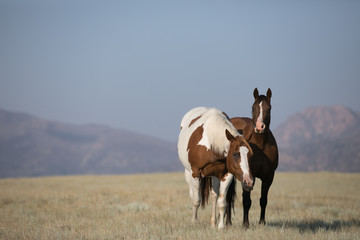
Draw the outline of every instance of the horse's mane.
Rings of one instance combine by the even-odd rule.
[[[227,155],[228,148],[230,143],[226,136],[225,132],[226,128],[234,137],[240,135],[233,125],[223,113],[217,109],[213,108],[214,109],[210,109],[203,114],[201,118],[204,118],[204,124],[203,126],[204,130],[203,137],[199,143],[199,145],[204,145],[210,148],[215,154],[220,155]]]

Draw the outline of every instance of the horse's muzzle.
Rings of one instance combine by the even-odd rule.
[[[254,125],[254,129],[255,133],[260,134],[264,133],[265,131],[266,126],[265,124],[261,122],[257,122],[255,126]]]
[[[243,178],[242,185],[243,189],[247,191],[251,191],[253,188],[254,182],[248,175],[244,175]]]

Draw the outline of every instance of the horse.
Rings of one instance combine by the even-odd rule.
[[[226,114],[215,108],[199,107],[191,110],[184,115],[181,122],[181,129],[178,140],[178,152],[179,158],[185,169],[185,178],[189,187],[189,191],[193,209],[191,221],[197,223],[197,214],[200,203],[204,206],[209,194],[207,190],[211,184],[209,180],[212,180],[212,185],[211,196],[213,203],[211,222],[211,226],[215,228],[216,220],[216,200],[219,210],[219,220],[218,229],[224,228],[224,218],[227,213],[227,224],[231,224],[231,204],[233,204],[235,189],[235,178],[240,181],[244,190],[251,191],[253,184],[253,178],[249,166],[249,159],[251,159],[253,153],[249,145],[245,139],[232,124]],[[217,166],[221,166],[222,171],[213,171]]]
[[[252,107],[252,119],[236,117],[229,119],[235,128],[244,135],[245,139],[249,142],[254,154],[250,164],[250,169],[255,181],[255,178],[259,178],[262,182],[261,189],[261,196],[260,201],[261,211],[259,223],[265,225],[265,209],[266,211],[268,193],[269,189],[272,184],[275,172],[278,165],[278,149],[276,141],[270,129],[270,123],[271,99],[272,93],[270,88],[268,88],[266,95],[259,95],[258,89],[256,87],[253,92],[254,100]],[[243,189],[242,199],[243,197],[243,226],[247,229],[249,226],[248,213],[252,202],[250,196],[250,192],[245,189]]]

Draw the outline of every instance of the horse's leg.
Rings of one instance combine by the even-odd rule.
[[[233,175],[229,173],[225,178],[225,180],[220,182],[219,197],[217,201],[219,210],[219,220],[218,229],[220,229],[224,228],[224,220],[226,209],[226,195],[229,187],[231,183],[234,179],[233,180]]]
[[[189,186],[189,192],[192,203],[193,212],[191,221],[192,223],[196,223],[197,221],[197,214],[200,203],[200,183],[199,178],[193,178],[191,173],[189,170],[185,169],[185,179]]]
[[[211,227],[214,228],[216,227],[216,203],[218,198],[219,192],[220,182],[218,178],[214,177],[212,177],[212,187],[211,196],[212,210],[211,223]]]
[[[261,212],[260,219],[259,223],[265,225],[265,214],[267,203],[268,192],[271,185],[273,181],[274,176],[274,172],[270,174],[266,179],[262,180],[261,193],[260,204],[261,208]]]
[[[246,191],[243,189],[242,197],[243,199],[243,226],[246,228],[250,227],[249,226],[249,221],[248,216],[249,210],[251,206],[252,200],[251,202],[250,192]]]

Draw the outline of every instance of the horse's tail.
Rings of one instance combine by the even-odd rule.
[[[208,202],[209,194],[212,187],[212,178],[210,177],[201,177],[200,180],[200,185],[201,203],[203,209]]]
[[[236,180],[234,177],[228,189],[226,197],[226,203],[227,201],[226,210],[226,216],[227,214],[226,220],[226,224],[228,225],[232,225],[231,218],[231,212],[232,208],[235,214],[234,203],[236,195]]]

